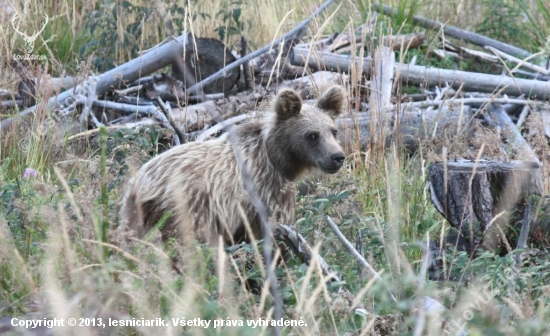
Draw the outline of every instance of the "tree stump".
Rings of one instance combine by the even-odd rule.
[[[535,162],[525,161],[513,161],[509,162],[489,161],[482,160],[478,163],[468,160],[453,161],[443,162],[433,163],[429,168],[429,178],[431,199],[436,208],[459,233],[465,238],[474,249],[480,246],[496,252],[498,248],[508,244],[512,249],[516,247],[517,240],[527,208],[528,197],[532,195],[542,195],[542,177],[539,164]]]
[[[177,79],[183,81],[186,88],[190,87],[215,73],[229,64],[235,61],[236,59],[231,52],[221,41],[211,38],[199,38],[195,37],[191,34],[189,34],[190,41],[186,44],[185,59],[181,57],[174,58],[177,60],[172,64],[172,76]],[[229,72],[211,84],[203,87],[203,94],[227,92],[232,88],[239,78],[240,74],[240,69],[238,68]]]

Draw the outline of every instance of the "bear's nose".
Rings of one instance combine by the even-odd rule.
[[[341,153],[337,154],[335,154],[331,156],[331,159],[332,161],[340,166],[342,165],[345,159],[345,156]]]

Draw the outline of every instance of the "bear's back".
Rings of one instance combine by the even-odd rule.
[[[228,243],[237,236],[242,236],[244,232],[244,225],[243,215],[252,227],[255,237],[259,238],[259,219],[244,186],[242,175],[235,157],[233,146],[237,146],[243,161],[247,167],[258,195],[275,221],[288,223],[293,220],[295,196],[292,187],[286,191],[282,190],[286,182],[274,169],[270,163],[264,148],[261,122],[249,122],[233,128],[233,143],[227,134],[211,141],[190,143],[175,147],[154,158],[143,166],[132,181],[125,200],[123,216],[127,218],[126,222],[137,229],[142,234],[153,228],[167,211],[173,212],[162,231],[164,238],[195,235],[201,242],[212,242],[220,233]]]

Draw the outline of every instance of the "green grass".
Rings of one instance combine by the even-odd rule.
[[[0,280],[1,300],[10,304],[0,307],[2,316],[18,316],[26,313],[30,302],[40,288],[48,293],[42,312],[51,316],[89,316],[101,306],[103,316],[157,317],[168,318],[179,316],[207,319],[256,319],[269,313],[270,301],[243,290],[239,277],[261,280],[259,269],[245,267],[254,250],[251,246],[233,252],[224,252],[198,245],[184,250],[178,243],[164,247],[165,252],[149,243],[122,240],[113,219],[118,197],[124,186],[113,188],[106,197],[100,174],[91,180],[85,172],[74,172],[68,190],[54,178],[35,177],[2,184],[0,209],[3,214],[11,202],[15,190],[19,190],[15,210],[2,221],[2,276]],[[371,165],[353,170],[346,169],[335,177],[323,177],[319,182],[319,192],[299,199],[297,215],[299,231],[313,244],[320,243],[320,253],[333,268],[344,276],[344,286],[357,295],[365,285],[370,286],[360,302],[374,314],[366,316],[346,310],[349,305],[337,292],[338,285],[327,286],[325,295],[317,290],[323,286],[317,273],[307,277],[307,267],[294,259],[276,270],[285,302],[285,317],[289,319],[303,317],[308,324],[299,334],[317,334],[353,332],[369,325],[375,315],[377,324],[397,316],[401,321],[396,328],[397,334],[408,334],[416,323],[414,309],[418,295],[428,295],[442,300],[459,318],[463,310],[476,302],[476,291],[506,275],[513,262],[511,256],[501,257],[486,253],[472,261],[462,252],[447,255],[447,271],[459,278],[438,282],[428,282],[420,277],[423,244],[428,236],[438,241],[442,220],[429,203],[425,172],[428,164],[416,156],[410,158],[400,153],[391,151]],[[548,296],[545,283],[548,279],[548,260],[531,257],[520,270],[520,275],[509,287],[493,289],[494,298],[468,322],[468,328],[485,333],[500,330],[499,319],[487,313],[510,300],[532,314],[528,318],[514,318],[516,332],[544,331],[544,320],[549,317]],[[360,229],[364,238],[365,256],[380,273],[398,300],[395,304],[380,282],[368,283],[372,278],[365,269],[363,281],[359,278],[357,264],[322,220],[325,213],[334,218],[346,236],[353,241]],[[108,159],[114,152],[101,151],[91,157],[90,165],[109,166]],[[221,334],[257,334],[257,330],[245,326],[224,329]],[[171,271],[170,257],[176,255],[186,262],[178,264],[185,273],[183,277]],[[101,227],[105,228],[104,206],[108,207],[109,234],[106,240]],[[78,309],[63,308],[76,297],[83,298]],[[117,333],[130,334],[138,330],[122,327]],[[139,332],[154,334],[160,330],[150,328]],[[422,293],[418,292],[419,282],[426,282]],[[158,237],[156,233],[149,241],[154,243]],[[89,188],[96,185],[90,196]],[[206,329],[205,334],[216,333]],[[89,196],[93,202],[85,203]]]

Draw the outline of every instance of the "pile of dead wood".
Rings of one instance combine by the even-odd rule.
[[[444,135],[452,124],[452,132],[467,133],[472,120],[479,117],[485,123],[503,128],[520,128],[529,112],[539,113],[546,124],[546,135],[550,137],[550,112],[548,106],[541,102],[550,98],[550,69],[529,62],[535,57],[528,52],[482,36],[420,17],[414,17],[415,24],[430,29],[444,30],[444,36],[456,38],[485,48],[487,52],[460,47],[445,40],[442,48],[434,51],[438,56],[474,60],[503,70],[502,75],[496,75],[416,66],[414,58],[408,65],[396,62],[393,50],[407,50],[421,45],[425,34],[387,36],[377,42],[373,36],[376,15],[357,29],[307,43],[302,42],[309,21],[330,4],[330,0],[293,30],[264,47],[248,54],[247,40],[242,36],[240,55],[233,54],[218,40],[198,37],[185,33],[178,38],[172,37],[151,49],[142,52],[139,57],[100,75],[89,74],[78,81],[74,78],[42,80],[39,84],[32,78],[24,78],[16,93],[0,89],[2,108],[13,109],[34,103],[33,96],[37,86],[54,86],[56,90],[69,89],[49,99],[48,106],[55,109],[59,117],[77,119],[86,132],[72,135],[71,140],[94,134],[88,130],[104,125],[110,127],[129,127],[157,123],[172,131],[174,145],[197,139],[203,140],[220,132],[226,127],[255,115],[263,99],[285,86],[300,90],[304,99],[314,98],[319,89],[332,84],[348,84],[356,94],[348,114],[338,122],[348,149],[359,142],[364,149],[368,144],[387,142],[399,135],[407,149],[414,150],[421,137]],[[397,97],[393,95],[397,82],[418,86],[420,94]],[[374,3],[374,10],[391,15],[392,9]],[[516,140],[527,152],[533,154],[519,134]],[[36,106],[30,106],[19,114],[23,116],[34,113]],[[171,65],[171,73],[153,74]],[[2,120],[1,129],[5,129],[13,119]],[[514,69],[508,69],[504,61],[518,64]],[[489,113],[489,106],[499,111]]]

